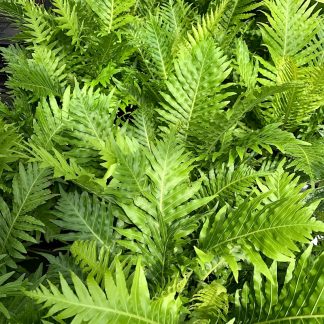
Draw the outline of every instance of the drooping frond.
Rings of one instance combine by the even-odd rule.
[[[236,208],[230,211],[226,208],[222,208],[212,220],[208,220],[203,229],[204,234],[208,229],[208,235],[203,235],[200,249],[212,252],[219,256],[223,256],[233,270],[236,267],[234,247],[239,247],[245,257],[253,264],[256,269],[272,280],[269,270],[260,256],[260,252],[274,260],[285,262],[290,261],[294,258],[294,251],[299,251],[296,242],[306,243],[312,240],[312,231],[324,231],[324,225],[312,217],[314,211],[318,205],[319,201],[307,205],[304,200],[307,193],[300,193],[302,185],[298,185],[299,179],[278,169],[274,174],[267,176],[265,186],[260,181],[259,185],[262,192],[255,197],[247,198]]]
[[[39,303],[43,303],[48,310],[48,315],[54,315],[61,320],[74,318],[72,320],[87,323],[92,323],[107,322],[116,324],[125,322],[143,324],[172,324],[178,322],[179,310],[181,303],[179,299],[174,300],[174,294],[170,294],[151,301],[144,272],[139,262],[132,279],[132,285],[130,291],[127,288],[125,275],[119,262],[117,262],[115,275],[108,271],[105,276],[105,290],[101,289],[93,277],[89,276],[86,285],[72,272],[73,288],[68,285],[65,279],[61,276],[61,291],[49,282],[50,289],[42,285],[35,291],[25,293]]]
[[[32,234],[33,231],[43,231],[43,223],[32,216],[31,212],[40,205],[44,203],[53,196],[48,188],[51,183],[51,171],[47,169],[39,169],[38,164],[28,164],[26,169],[20,164],[18,173],[13,180],[12,188],[13,190],[13,206],[11,211],[4,200],[0,196],[0,212],[1,216],[0,243],[0,254],[6,253],[11,257],[21,259],[26,252],[25,248],[21,241],[37,243]]]
[[[106,35],[114,31],[117,31],[121,29],[126,25],[133,21],[134,17],[130,14],[130,10],[134,5],[136,0],[126,0],[122,1],[110,0],[86,0],[90,8],[95,12],[98,17],[100,21],[101,27],[101,35]]]
[[[323,312],[324,300],[323,285],[324,253],[316,257],[311,255],[312,248],[311,244],[296,262],[290,263],[286,272],[284,284],[282,288],[280,288],[276,261],[270,268],[272,281],[264,279],[258,271],[254,271],[253,285],[245,284],[241,292],[237,291],[235,300],[236,308],[236,323],[282,323],[286,322],[295,323],[318,323],[322,322],[324,317]]]
[[[67,193],[61,190],[61,197],[53,214],[59,219],[52,221],[66,231],[56,236],[62,240],[66,241],[85,240],[96,240],[100,246],[104,246],[109,250],[113,240],[113,217],[110,205],[100,200],[95,196],[91,196],[84,191],[81,195],[77,192]]]
[[[170,127],[174,127],[178,128],[182,138],[189,145],[197,144],[203,146],[204,143],[209,142],[214,136],[219,123],[219,119],[223,108],[227,102],[224,100],[231,94],[220,91],[225,87],[222,83],[230,73],[229,62],[221,50],[217,48],[212,40],[208,40],[200,43],[193,48],[191,52],[183,54],[179,60],[175,63],[175,73],[167,83],[168,92],[163,94],[165,101],[162,105],[163,109],[158,110],[162,120]],[[202,123],[204,126],[203,130],[201,127]]]

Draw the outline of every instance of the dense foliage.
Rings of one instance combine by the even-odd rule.
[[[324,319],[324,256],[322,250],[324,179],[324,17],[319,2],[307,0],[203,0],[195,1],[173,0],[52,0],[50,8],[35,4],[32,0],[0,0],[0,11],[8,16],[20,32],[10,46],[1,49],[5,62],[7,96],[0,106],[0,323],[152,323],[322,323]]]

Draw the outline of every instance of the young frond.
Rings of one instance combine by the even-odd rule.
[[[73,318],[74,322],[80,322],[93,324],[101,322],[118,324],[119,323],[128,323],[141,324],[145,323],[168,324],[178,323],[179,311],[181,304],[179,299],[175,300],[173,295],[170,294],[151,301],[144,272],[139,261],[132,279],[132,284],[129,292],[127,287],[125,275],[119,262],[117,260],[115,276],[109,271],[106,273],[104,281],[105,289],[101,289],[93,277],[89,276],[86,285],[74,274],[72,273],[73,288],[69,286],[63,276],[61,276],[61,291],[51,283],[49,281],[49,289],[42,285],[37,290],[25,293],[30,297],[42,304],[48,309],[48,316],[54,316],[61,320],[65,320]]]
[[[6,253],[11,257],[17,259],[21,259],[26,252],[25,248],[21,241],[37,243],[31,234],[35,231],[43,231],[43,223],[33,217],[31,212],[40,205],[53,197],[53,196],[48,188],[51,183],[51,178],[52,172],[48,169],[39,169],[38,164],[28,164],[27,169],[21,163],[19,166],[19,173],[14,177],[12,186],[13,192],[13,206],[11,211],[4,200],[0,196],[0,212],[1,216],[0,237],[0,254]]]
[[[96,196],[90,196],[87,192],[83,192],[81,195],[77,192],[67,193],[61,190],[61,197],[56,206],[56,210],[53,212],[57,219],[52,221],[66,231],[56,236],[63,241],[88,240],[94,240],[98,242],[99,246],[103,246],[108,250],[110,249],[113,242],[113,224],[114,218],[112,214],[111,206],[103,201],[99,200]]]
[[[258,271],[254,271],[253,284],[245,283],[243,289],[237,292],[235,297],[236,311],[236,319],[237,323],[281,323],[285,322],[308,323],[320,323],[323,319],[323,302],[324,298],[323,285],[324,254],[323,253],[316,257],[311,255],[312,245],[310,245],[296,262],[290,263],[286,272],[284,284],[280,289],[279,274],[276,261],[270,266],[271,280],[264,279]]]

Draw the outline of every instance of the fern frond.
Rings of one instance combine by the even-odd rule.
[[[133,115],[133,121],[132,121],[135,127],[132,127],[131,130],[133,134],[141,145],[151,150],[151,145],[154,141],[155,137],[155,127],[156,129],[155,123],[153,119],[154,116],[153,111],[148,108],[139,108],[141,109],[137,109]]]
[[[255,266],[256,270],[264,274],[268,279],[272,280],[269,270],[259,254],[261,252],[271,259],[284,262],[291,261],[294,257],[294,251],[299,251],[295,242],[307,243],[312,239],[311,231],[324,231],[324,224],[312,217],[319,201],[307,205],[304,200],[307,193],[300,192],[302,186],[297,184],[299,179],[280,170],[267,177],[265,185],[258,183],[263,193],[253,198],[247,199],[236,208],[227,213],[227,208],[222,208],[215,217],[213,223],[208,220],[205,226],[203,233],[208,230],[208,235],[203,237],[201,249],[223,256],[233,270],[236,266],[234,247],[238,246],[247,259]]]
[[[212,36],[214,37],[218,45],[225,49],[230,44],[237,33],[242,26],[242,22],[250,18],[254,15],[252,11],[258,8],[262,4],[251,0],[224,0],[220,1],[217,1],[210,10],[193,29],[191,36],[189,33],[189,43],[193,45]]]
[[[18,133],[16,128],[13,125],[4,123],[0,118],[0,178],[3,171],[6,170],[11,170],[10,165],[11,163],[16,161],[20,158],[22,154],[20,152],[21,150],[19,146],[23,137]]]
[[[160,141],[152,147],[151,152],[146,152],[149,165],[145,170],[148,177],[148,183],[141,196],[135,197],[132,205],[120,203],[130,222],[136,226],[128,229],[115,229],[127,239],[118,241],[119,244],[137,253],[142,253],[146,264],[150,265],[150,278],[155,285],[163,287],[172,267],[172,260],[176,257],[178,249],[184,244],[185,238],[197,228],[197,221],[201,216],[198,212],[192,213],[210,201],[213,198],[205,197],[200,199],[195,197],[199,190],[201,185],[200,181],[189,183],[189,173],[193,166],[193,161],[180,145],[174,141],[174,135],[170,134],[164,141]]]
[[[228,312],[229,305],[227,292],[226,288],[219,283],[214,281],[207,285],[206,285],[195,294],[191,300],[193,303],[189,309],[193,311],[192,316],[196,321],[201,320],[210,320],[212,319],[217,322],[218,319],[226,320],[226,315]]]
[[[104,246],[102,246],[98,249],[97,241],[75,241],[72,245],[70,249],[71,253],[75,260],[75,263],[79,265],[83,272],[94,278],[100,284],[104,279],[105,275],[109,269],[111,261],[110,251]]]
[[[281,152],[285,152],[286,146],[293,145],[300,146],[311,145],[306,142],[296,139],[292,133],[284,131],[280,129],[281,124],[269,124],[262,129],[246,132],[248,133],[242,132],[238,137],[237,150],[243,150],[250,149],[259,154],[262,154],[262,149],[264,149],[271,154],[273,153],[272,147],[278,148]]]
[[[44,231],[42,223],[30,214],[33,210],[53,197],[48,188],[51,183],[51,171],[47,169],[40,170],[37,164],[28,164],[26,170],[21,163],[19,166],[19,173],[14,177],[12,186],[13,192],[13,207],[11,212],[5,201],[0,197],[1,210],[0,212],[2,216],[1,220],[0,241],[0,253],[6,253],[11,257],[21,259],[26,252],[25,248],[21,241],[37,243],[31,234],[35,231]]]
[[[167,80],[173,69],[173,48],[175,40],[175,31],[171,30],[172,27],[168,26],[167,22],[163,21],[163,18],[157,15],[150,15],[147,21],[143,22],[138,29],[138,30],[133,33],[133,40],[142,58],[144,64],[150,75],[154,78],[162,80]]]
[[[265,172],[258,172],[243,163],[237,166],[235,165],[227,165],[223,164],[217,165],[208,172],[203,178],[202,187],[199,196],[204,197],[211,196],[215,196],[215,201],[219,202],[223,205],[228,204],[233,205],[237,197],[246,197],[253,191],[253,186],[258,178],[263,177],[268,174]]]
[[[323,155],[324,147],[324,141],[321,139],[318,140],[313,142],[312,141],[310,146],[298,145],[291,143],[290,145],[288,142],[285,148],[287,155],[291,156],[295,159],[288,165],[292,167],[296,170],[304,173],[309,176],[312,181],[320,180],[324,179],[324,159]]]
[[[72,277],[74,289],[68,285],[65,279],[61,275],[61,286],[62,292],[56,287],[49,282],[49,289],[42,285],[35,291],[25,293],[49,309],[47,314],[62,320],[73,318],[74,321],[81,321],[85,323],[94,323],[105,322],[114,323],[129,322],[133,323],[168,324],[177,323],[179,314],[180,300],[175,300],[173,295],[169,295],[157,299],[153,301],[150,297],[144,272],[140,264],[138,262],[132,281],[130,292],[127,288],[125,275],[119,262],[116,263],[116,280],[111,272],[107,272],[105,279],[105,290],[102,290],[92,276],[88,277],[86,286],[76,275],[72,273]]]
[[[114,220],[110,206],[96,197],[84,192],[80,195],[78,192],[67,193],[61,190],[61,197],[56,206],[54,214],[58,219],[52,221],[66,231],[56,236],[63,241],[88,240],[96,240],[100,246],[104,246],[108,249],[110,249],[113,239],[113,220]]]
[[[134,6],[136,0],[115,1],[117,0],[86,0],[89,6],[96,14],[99,17],[101,25],[101,35],[106,35],[110,33],[115,31],[119,31],[128,24],[134,20],[134,16],[130,13],[130,9]]]
[[[280,290],[277,269],[277,264],[275,261],[270,268],[272,280],[264,280],[259,272],[255,271],[253,279],[253,285],[245,284],[241,292],[237,291],[235,300],[236,308],[236,319],[238,323],[272,323],[295,322],[320,323],[323,319],[323,307],[324,303],[323,282],[324,255],[323,253],[315,258],[311,255],[312,245],[310,245],[296,262],[290,263],[286,272],[284,284]]]
[[[254,89],[257,83],[258,79],[259,66],[258,61],[254,59],[251,55],[246,42],[242,39],[238,39],[236,43],[236,49],[235,53],[236,57],[235,62],[235,68],[239,76],[240,80],[239,84],[246,87],[247,89],[252,90]]]
[[[82,24],[79,20],[77,12],[77,4],[69,0],[53,0],[54,7],[53,11],[58,14],[55,18],[59,28],[65,32],[67,36],[71,37],[72,45],[80,45],[80,42],[82,30]]]
[[[315,10],[317,4],[311,5],[311,1],[297,0],[280,0],[272,1],[266,0],[265,3],[271,14],[265,13],[270,24],[261,23],[261,28],[263,39],[268,49],[275,64],[281,59],[285,57],[293,57],[298,66],[306,65],[314,56],[314,52],[317,52],[318,46],[318,41],[323,42],[323,40],[317,40],[317,34],[321,27],[322,18],[319,14],[319,10]],[[309,52],[307,56],[304,49]],[[319,56],[321,53],[317,53]]]
[[[12,272],[8,272],[4,274],[0,275],[0,285],[1,299],[6,299],[16,295],[22,289],[23,285],[23,281],[24,275],[21,275],[18,279],[14,280],[12,278],[15,273],[13,270]],[[10,314],[12,310],[7,308],[0,300],[0,314],[4,315],[7,321],[10,320],[11,316]],[[1,259],[6,255],[0,255],[0,259]]]
[[[31,92],[31,96],[34,100],[51,95],[58,96],[62,95],[62,89],[65,83],[65,79],[66,77],[64,71],[65,67],[60,60],[57,52],[53,51],[47,47],[39,46],[33,55],[33,58],[28,58],[27,53],[17,46],[11,46],[8,48],[2,48],[1,50],[8,65],[5,69],[10,76],[9,80],[7,82],[8,87],[13,90],[20,89],[26,90]]]
[[[34,143],[29,143],[31,153],[33,157],[31,159],[32,162],[39,162],[42,168],[53,168],[54,172],[54,178],[64,177],[66,180],[70,180],[72,181],[82,188],[88,191],[99,195],[103,193],[103,190],[106,186],[106,179],[97,178],[94,174],[80,166],[73,158],[67,159],[58,151],[54,148],[52,149],[53,153],[50,152],[43,148],[33,144]]]
[[[165,101],[162,105],[164,109],[158,109],[161,119],[170,127],[174,127],[178,128],[182,138],[188,144],[197,145],[197,141],[201,145],[210,141],[215,135],[215,131],[219,123],[218,121],[223,108],[227,103],[225,100],[231,93],[222,93],[221,90],[225,87],[222,83],[230,73],[229,62],[221,50],[215,46],[213,41],[209,40],[200,43],[192,49],[192,52],[182,55],[181,59],[175,63],[175,75],[171,77],[167,83],[168,92],[163,94]],[[169,131],[165,127],[162,131]],[[204,124],[204,128],[200,127]]]
[[[67,155],[75,158],[80,164],[89,162],[93,156],[95,157],[99,155],[98,152],[104,149],[106,143],[111,135],[114,124],[114,120],[116,117],[116,110],[115,103],[112,96],[113,92],[108,96],[85,86],[81,89],[77,86],[76,86],[68,104],[69,110],[68,118],[66,122],[66,126],[69,131],[69,135],[70,139],[67,141],[72,145],[72,149],[67,154]]]
[[[36,109],[35,118],[33,123],[34,133],[31,137],[31,142],[38,147],[42,147],[49,150],[57,144],[63,144],[67,142],[62,135],[63,130],[66,128],[66,122],[68,118],[68,113],[69,105],[68,107],[69,95],[69,90],[67,89],[64,94],[62,101],[62,108],[60,108],[56,99],[52,96],[47,99],[43,98],[39,103]]]

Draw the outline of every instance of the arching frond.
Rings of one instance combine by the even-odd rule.
[[[7,82],[8,87],[16,91],[20,89],[25,90],[30,92],[31,96],[34,100],[51,95],[58,96],[62,95],[62,88],[64,85],[66,76],[64,72],[65,67],[60,60],[60,58],[55,51],[52,50],[47,47],[39,46],[35,51],[32,58],[28,58],[26,51],[17,46],[11,46],[8,48],[2,48],[1,50],[8,65],[5,69],[10,76]]]
[[[119,262],[117,261],[115,277],[111,272],[107,272],[105,278],[105,288],[103,291],[92,277],[88,277],[86,285],[72,272],[73,288],[68,285],[65,279],[61,276],[61,291],[49,282],[49,289],[42,285],[35,291],[25,293],[39,303],[43,303],[48,310],[48,315],[53,315],[62,320],[73,318],[76,321],[81,321],[85,323],[97,323],[102,321],[111,323],[132,322],[130,323],[170,324],[178,322],[179,310],[181,303],[179,299],[175,300],[173,295],[168,295],[151,301],[144,272],[139,262],[132,279],[132,285],[130,291],[127,288],[125,275]]]

